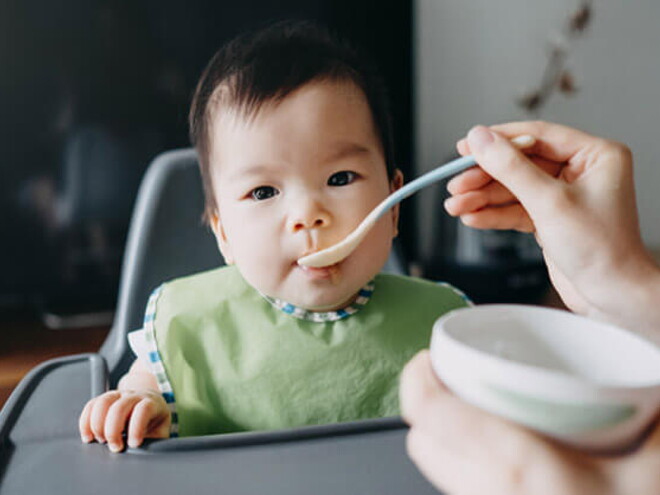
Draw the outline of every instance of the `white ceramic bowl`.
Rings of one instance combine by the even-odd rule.
[[[453,311],[438,319],[434,325],[431,346],[431,358],[434,370],[440,378],[454,393],[470,403],[580,448],[592,450],[615,450],[624,448],[637,439],[655,417],[660,407],[660,349],[650,342],[630,332],[560,310],[520,305],[484,305]]]

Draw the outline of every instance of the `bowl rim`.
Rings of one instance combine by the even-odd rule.
[[[485,304],[455,309],[438,318],[434,324],[432,334],[432,342],[440,338],[464,353],[475,358],[483,359],[495,366],[503,366],[510,370],[538,376],[545,380],[558,381],[574,386],[591,388],[596,387],[604,391],[617,392],[623,392],[649,390],[660,388],[660,373],[656,381],[638,381],[634,383],[627,383],[583,378],[578,375],[563,371],[521,362],[501,356],[496,355],[469,345],[450,334],[443,325],[447,321],[455,318],[464,313],[478,311],[486,311],[492,309],[512,309],[516,311],[523,310],[527,312],[551,312],[565,317],[585,320],[590,323],[605,327],[634,339],[647,346],[660,357],[660,348],[652,341],[636,333],[608,323],[595,320],[561,309],[530,305],[514,304]],[[433,352],[431,352],[433,362]]]

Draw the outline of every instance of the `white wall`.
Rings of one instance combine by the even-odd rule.
[[[564,25],[567,17],[578,5],[578,0],[416,0],[415,31],[417,159],[416,170],[420,173],[443,161],[453,151],[455,141],[466,133],[472,125],[531,118],[515,104],[517,98],[538,84],[552,40]],[[588,32],[572,46],[567,66],[575,76],[580,92],[571,98],[555,93],[541,111],[539,118],[563,123],[627,143],[633,150],[636,165],[635,176],[643,235],[647,244],[656,249],[660,246],[660,130],[660,0],[594,0],[594,15]],[[430,229],[433,203],[429,193],[420,200],[420,229]],[[429,248],[427,241],[422,247],[426,254]]]

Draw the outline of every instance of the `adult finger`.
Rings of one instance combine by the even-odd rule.
[[[118,452],[122,450],[124,446],[122,435],[124,431],[131,413],[137,402],[141,401],[141,397],[137,395],[130,395],[121,398],[113,403],[109,409],[106,417],[104,433],[108,446],[112,452]]]
[[[466,192],[466,193],[453,196],[444,201],[444,206],[447,212],[452,216],[459,216],[480,210],[487,207],[496,207],[505,206],[517,202],[517,199],[503,186],[500,183],[494,182],[478,190]]]
[[[652,454],[657,457],[658,464],[660,467],[660,416],[659,414],[654,423],[652,424],[647,432],[647,435],[639,449],[639,453]]]
[[[577,155],[593,149],[597,149],[606,145],[607,141],[589,134],[580,130],[563,125],[540,121],[523,121],[494,125],[489,128],[509,139],[525,133],[536,137],[536,143],[527,151],[557,162],[569,162]]]
[[[660,422],[656,422],[645,441],[637,451],[602,461],[603,468],[610,474],[610,479],[615,479],[622,488],[621,493],[660,493],[660,480],[657,473],[660,467]]]
[[[493,181],[493,178],[489,174],[479,167],[473,167],[458,175],[449,180],[446,187],[448,192],[453,195],[463,193],[484,187]]]
[[[419,428],[435,438],[449,448],[459,448],[463,445],[470,445],[465,440],[474,435],[479,426],[479,417],[482,413],[453,395],[436,376],[431,365],[429,352],[426,350],[419,353],[407,364],[402,373],[400,385],[400,396],[402,416],[410,424],[411,428]]]
[[[535,208],[539,201],[540,197],[557,188],[554,180],[541,170],[522,153],[511,144],[509,140],[483,126],[477,126],[468,132],[468,140],[476,160],[483,169],[497,180],[502,183],[525,205],[529,208]]]
[[[524,207],[520,204],[513,204],[504,206],[491,208],[487,208],[474,212],[461,215],[460,218],[463,224],[470,227],[480,229],[511,230],[515,230],[526,233],[530,233],[535,232],[535,225]]]
[[[529,155],[534,154],[556,162],[569,162],[578,155],[588,156],[594,151],[608,147],[612,143],[606,140],[576,129],[558,124],[540,121],[521,121],[489,126],[491,130],[495,131],[508,139],[512,139],[518,136],[527,134],[535,137],[535,143],[524,151]],[[472,153],[468,140],[464,138],[457,142],[456,147],[459,153],[464,156]]]
[[[456,142],[456,148],[457,152],[462,156],[465,156],[470,154],[469,144],[467,142],[467,138],[463,138]]]
[[[428,351],[423,351],[413,358],[405,368],[401,380],[401,409],[404,417],[411,427],[411,443],[424,443],[424,437],[428,442],[427,447],[410,448],[414,459],[419,458],[421,464],[437,448],[441,451],[450,451],[477,466],[497,464],[506,468],[508,477],[516,478],[525,464],[546,452],[547,444],[532,433],[503,419],[485,412],[465,402],[452,394],[436,379],[431,367]],[[423,437],[416,440],[417,434]],[[428,455],[419,452],[427,451]],[[429,445],[437,445],[433,449]]]
[[[120,398],[120,393],[116,391],[110,391],[112,392],[107,392],[96,399],[93,405],[91,415],[91,429],[96,439],[99,443],[105,443],[104,428],[105,421],[108,410],[113,403]]]
[[[492,478],[491,473],[497,462],[488,462],[480,463],[468,456],[463,452],[452,449],[442,442],[430,435],[424,430],[414,427],[407,433],[406,444],[407,453],[422,473],[435,487],[444,492],[454,495],[467,495],[487,493],[491,492],[492,486],[488,487],[483,485],[482,480]]]
[[[400,398],[402,418],[410,424],[414,423],[427,407],[428,403],[433,400],[439,395],[448,393],[446,389],[436,377],[432,369],[430,359],[430,354],[428,350],[422,350],[411,359],[405,367],[402,373],[400,381]]]
[[[491,183],[495,182],[492,176],[479,167],[474,167],[452,178],[447,184],[447,189],[450,194],[455,195],[490,186]],[[566,171],[564,164],[545,159],[541,157],[533,155],[526,155],[536,166],[551,176],[556,178],[562,175],[562,171]]]

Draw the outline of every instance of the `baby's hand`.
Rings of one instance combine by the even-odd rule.
[[[129,447],[135,448],[142,444],[144,438],[168,438],[171,420],[170,412],[164,399],[158,392],[151,390],[140,391],[126,390],[110,391],[90,400],[84,407],[79,420],[79,428],[82,441],[88,443],[95,439],[100,443],[108,443],[109,449],[113,452],[120,452],[124,447],[122,433],[126,430]]]

